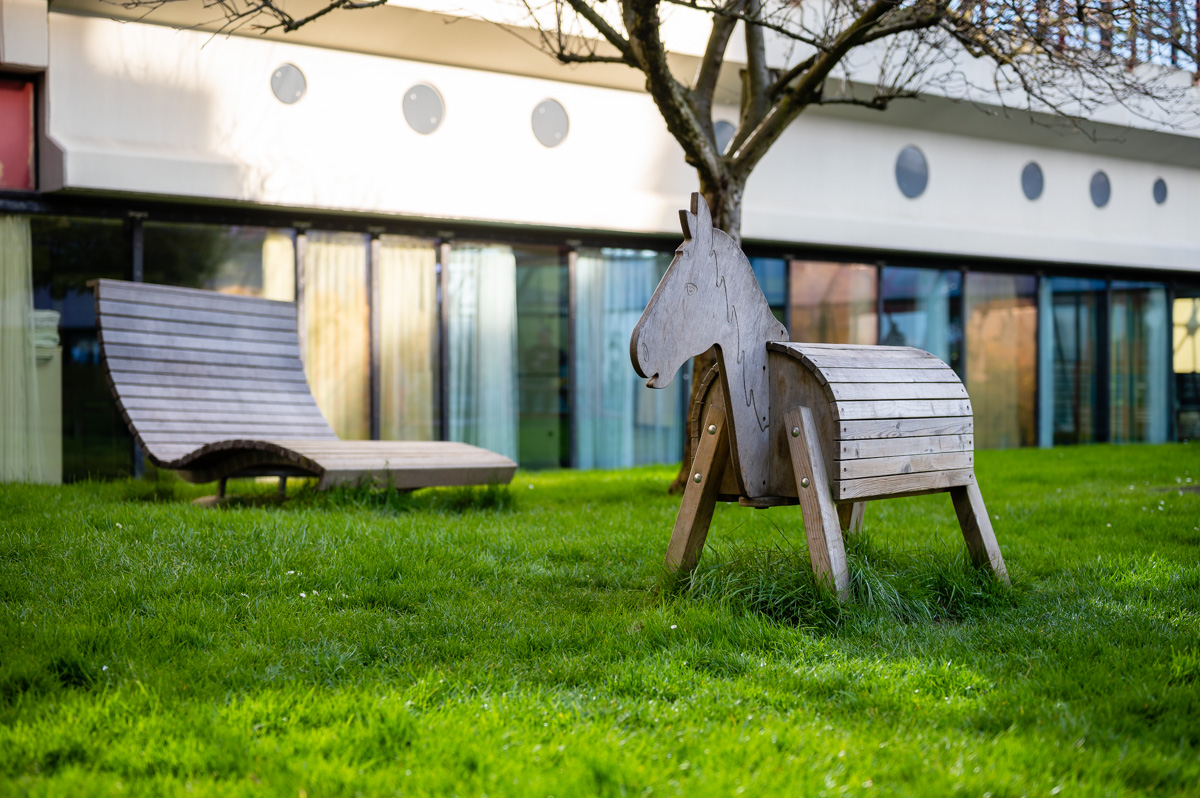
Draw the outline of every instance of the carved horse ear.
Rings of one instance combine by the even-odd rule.
[[[710,250],[712,245],[712,233],[713,227],[709,208],[703,196],[695,191],[691,196],[691,212],[680,210],[680,217],[685,239],[697,242],[700,251]]]

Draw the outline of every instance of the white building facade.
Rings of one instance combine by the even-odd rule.
[[[127,472],[131,444],[102,382],[88,279],[115,277],[213,288],[300,302],[308,376],[324,412],[342,437],[465,439],[513,456],[525,467],[614,467],[679,460],[686,414],[686,379],[661,392],[641,387],[628,362],[628,335],[679,241],[678,212],[698,183],[634,72],[619,66],[567,69],[498,26],[408,4],[336,15],[290,37],[226,36],[194,28],[196,10],[164,8],[141,19],[95,0],[0,0],[0,213],[28,243],[33,306],[61,313],[62,407],[62,449],[66,478]],[[747,188],[742,235],[769,301],[797,339],[917,345],[943,357],[964,377],[976,411],[979,448],[1200,437],[1200,384],[1196,378],[1200,296],[1200,139],[1197,131],[1098,120],[1099,140],[935,98],[895,105],[885,114],[812,112],[801,116],[758,167]],[[685,17],[677,22],[681,69],[692,59]],[[736,97],[716,115],[737,120]]]

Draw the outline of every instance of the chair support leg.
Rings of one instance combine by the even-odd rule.
[[[280,476],[278,484],[277,493],[278,498],[282,499],[286,498],[287,476]]]
[[[840,600],[846,600],[849,595],[849,578],[841,526],[833,503],[818,431],[811,409],[807,407],[796,407],[784,412],[785,432],[788,441],[814,574],[836,591]]]
[[[224,498],[226,494],[226,486],[227,478],[221,478],[218,482],[217,498],[220,499]]]
[[[997,542],[981,493],[976,482],[972,481],[970,485],[951,488],[950,491],[954,506],[972,562],[977,567],[986,568],[998,578],[1007,583],[1009,579],[1000,549]]]
[[[729,446],[725,415],[722,409],[714,405],[705,418],[691,470],[692,474],[687,483],[666,556],[665,565],[669,572],[684,574],[690,573],[698,563],[711,521],[718,492],[729,455]]]

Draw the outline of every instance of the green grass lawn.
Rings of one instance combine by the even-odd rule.
[[[664,494],[671,469],[520,474],[508,489],[433,490],[402,497],[358,490],[324,495],[298,489],[285,505],[204,509],[188,503],[209,489],[169,481],[79,484],[66,487],[0,486],[0,794],[537,795],[990,795],[1200,794],[1200,447],[1176,445],[981,452],[978,476],[1013,582],[1007,589],[969,570],[949,497],[944,495],[869,504],[863,537],[849,544],[854,600],[843,608],[812,584],[798,507],[761,511],[719,506],[700,569],[691,583],[673,586],[660,569],[678,500]],[[234,486],[268,496],[273,485]]]

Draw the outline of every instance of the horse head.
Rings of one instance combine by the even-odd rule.
[[[750,262],[729,234],[713,228],[709,208],[699,193],[692,194],[690,211],[680,211],[684,239],[633,331],[630,342],[631,360],[636,371],[652,389],[669,386],[679,368],[689,359],[715,347],[730,423],[731,453],[740,490],[747,497],[763,496],[767,485],[770,406],[766,342],[788,340],[787,330],[774,316],[756,280]]]
[[[708,205],[699,193],[692,193],[690,211],[679,211],[684,239],[633,331],[630,343],[630,355],[635,370],[653,388],[664,388],[670,384],[679,368],[689,359],[706,351],[719,342],[724,320],[709,319],[717,308],[724,316],[725,298],[720,295],[722,283],[714,247],[714,233],[727,237],[722,231],[714,231]]]

